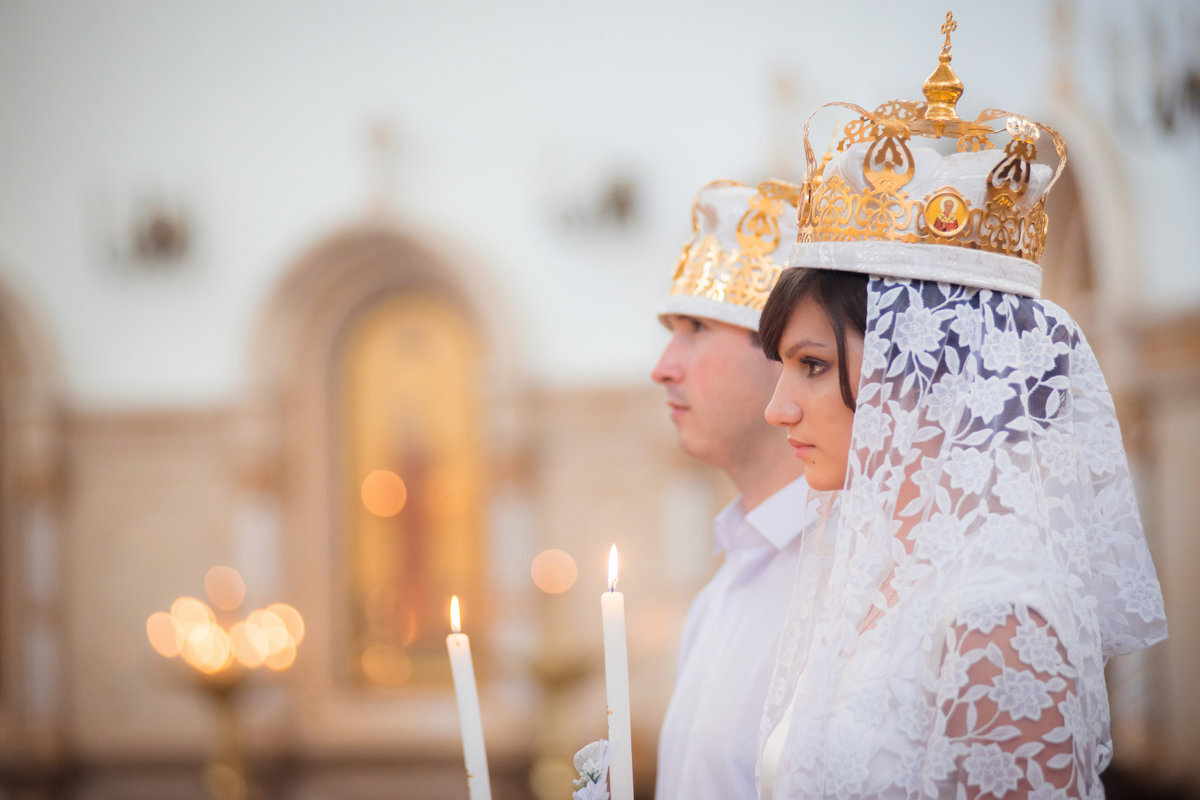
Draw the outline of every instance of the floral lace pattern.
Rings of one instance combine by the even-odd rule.
[[[1161,593],[1147,548],[1111,398],[1092,352],[1074,321],[1053,303],[1003,293],[925,281],[873,278],[869,282],[868,322],[846,486],[829,516],[837,535],[807,537],[762,725],[760,777],[763,794],[770,798],[829,797],[1102,797],[1099,775],[1112,756],[1103,666],[1108,658],[1148,646],[1167,635]]]
[[[1076,687],[1077,670],[1070,666],[1055,632],[1040,615],[1021,604],[1005,607],[992,606],[992,615],[965,614],[947,632],[946,652],[938,685],[937,721],[932,734],[950,744],[944,764],[951,772],[930,769],[922,773],[922,789],[936,796],[938,783],[952,782],[966,789],[966,797],[1000,797],[1017,790],[1047,797],[1079,797],[1092,759],[1087,731],[1079,727],[1079,699]]]

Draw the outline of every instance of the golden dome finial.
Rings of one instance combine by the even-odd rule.
[[[952,11],[948,11],[940,30],[945,36],[938,66],[925,82],[923,92],[929,105],[925,115],[927,119],[938,121],[953,121],[959,119],[955,107],[963,92],[963,85],[951,68],[951,33],[957,29],[957,23],[953,17]]]

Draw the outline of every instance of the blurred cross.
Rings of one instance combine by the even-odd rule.
[[[396,181],[398,148],[395,130],[391,124],[381,121],[376,121],[368,126],[367,136],[368,184],[368,214],[377,217],[387,217],[394,211],[397,191]]]

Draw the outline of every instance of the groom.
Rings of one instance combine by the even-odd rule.
[[[667,404],[684,452],[725,472],[740,494],[715,520],[716,551],[724,553],[724,562],[692,603],[683,631],[675,687],[660,734],[656,800],[730,800],[755,797],[755,763],[758,728],[784,617],[789,604],[803,529],[817,514],[806,512],[807,488],[802,466],[783,436],[763,419],[781,367],[765,358],[756,339],[760,312],[795,240],[798,187],[774,180],[753,188],[723,180],[702,188],[692,209],[693,237],[682,254],[659,318],[671,334],[651,377],[666,389]]]

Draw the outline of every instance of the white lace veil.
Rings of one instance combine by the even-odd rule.
[[[774,797],[1000,797],[1011,791],[1044,797],[1102,797],[1098,775],[1110,759],[1109,717],[1103,670],[1107,658],[1151,645],[1167,636],[1161,594],[1144,535],[1109,389],[1082,332],[1064,310],[1047,301],[949,283],[871,276],[868,285],[868,314],[846,486],[837,496],[836,527],[806,540],[762,727],[764,793]]]

